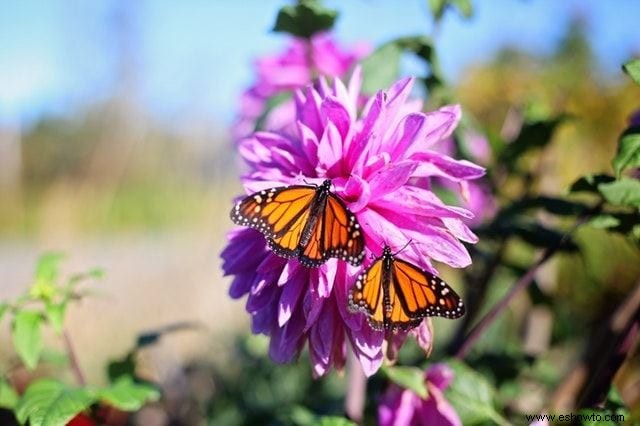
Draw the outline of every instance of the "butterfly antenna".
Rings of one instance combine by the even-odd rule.
[[[409,245],[413,243],[413,240],[409,240],[404,246],[395,253],[394,254],[395,257],[397,255],[406,249]]]

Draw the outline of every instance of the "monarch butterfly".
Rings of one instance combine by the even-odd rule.
[[[331,180],[325,180],[320,186],[300,185],[273,188],[255,193],[246,197],[236,204],[230,214],[232,221],[237,224],[257,229],[266,237],[268,245],[277,255],[287,258],[297,257],[304,266],[316,267],[333,257],[342,259],[356,266],[362,263],[364,255],[364,237],[355,216],[336,195],[330,192]]]
[[[377,330],[407,330],[419,325],[425,316],[440,316],[454,319],[462,316],[465,311],[463,303],[451,287],[438,277],[421,269],[409,262],[396,258],[389,247],[385,245],[382,255],[373,262],[366,271],[359,275],[349,294],[349,307],[351,311],[359,311],[367,314],[370,325]]]

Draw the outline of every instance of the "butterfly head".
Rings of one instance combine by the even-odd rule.
[[[385,244],[383,250],[382,256],[385,257],[387,257],[392,256],[392,252],[391,247]]]
[[[323,182],[320,186],[323,190],[327,190],[328,192],[331,188],[331,184],[333,182],[329,179],[327,179],[323,181]]]

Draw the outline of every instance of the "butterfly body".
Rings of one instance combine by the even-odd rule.
[[[464,305],[454,290],[438,277],[404,260],[396,258],[389,247],[385,246],[382,255],[378,258],[359,276],[349,294],[349,306],[352,311],[359,311],[365,313],[371,326],[378,330],[407,330],[419,325],[425,316],[440,316],[448,318],[458,318],[464,314]]]
[[[339,258],[355,265],[360,265],[364,256],[364,237],[354,214],[350,212],[340,198],[331,192],[331,180],[325,180],[321,186],[295,185],[264,190],[248,196],[236,204],[230,215],[234,223],[259,230],[266,237],[268,246],[278,255],[287,258],[297,258],[306,267],[317,267],[330,258]]]

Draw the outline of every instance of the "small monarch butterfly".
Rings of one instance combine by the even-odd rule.
[[[358,277],[349,294],[349,307],[351,311],[359,311],[367,314],[369,323],[375,330],[407,330],[419,325],[425,316],[440,316],[453,319],[462,316],[465,311],[463,303],[460,298],[451,287],[438,277],[417,267],[411,263],[395,257],[389,247],[385,245],[382,255],[378,258],[362,273]]]
[[[246,197],[236,204],[230,214],[232,221],[237,224],[257,229],[266,237],[268,245],[277,255],[287,258],[297,257],[304,266],[316,267],[333,257],[342,259],[356,266],[362,263],[364,255],[364,236],[355,216],[336,195],[330,192],[331,180],[325,180],[321,186],[299,185],[272,188],[255,193]]]

